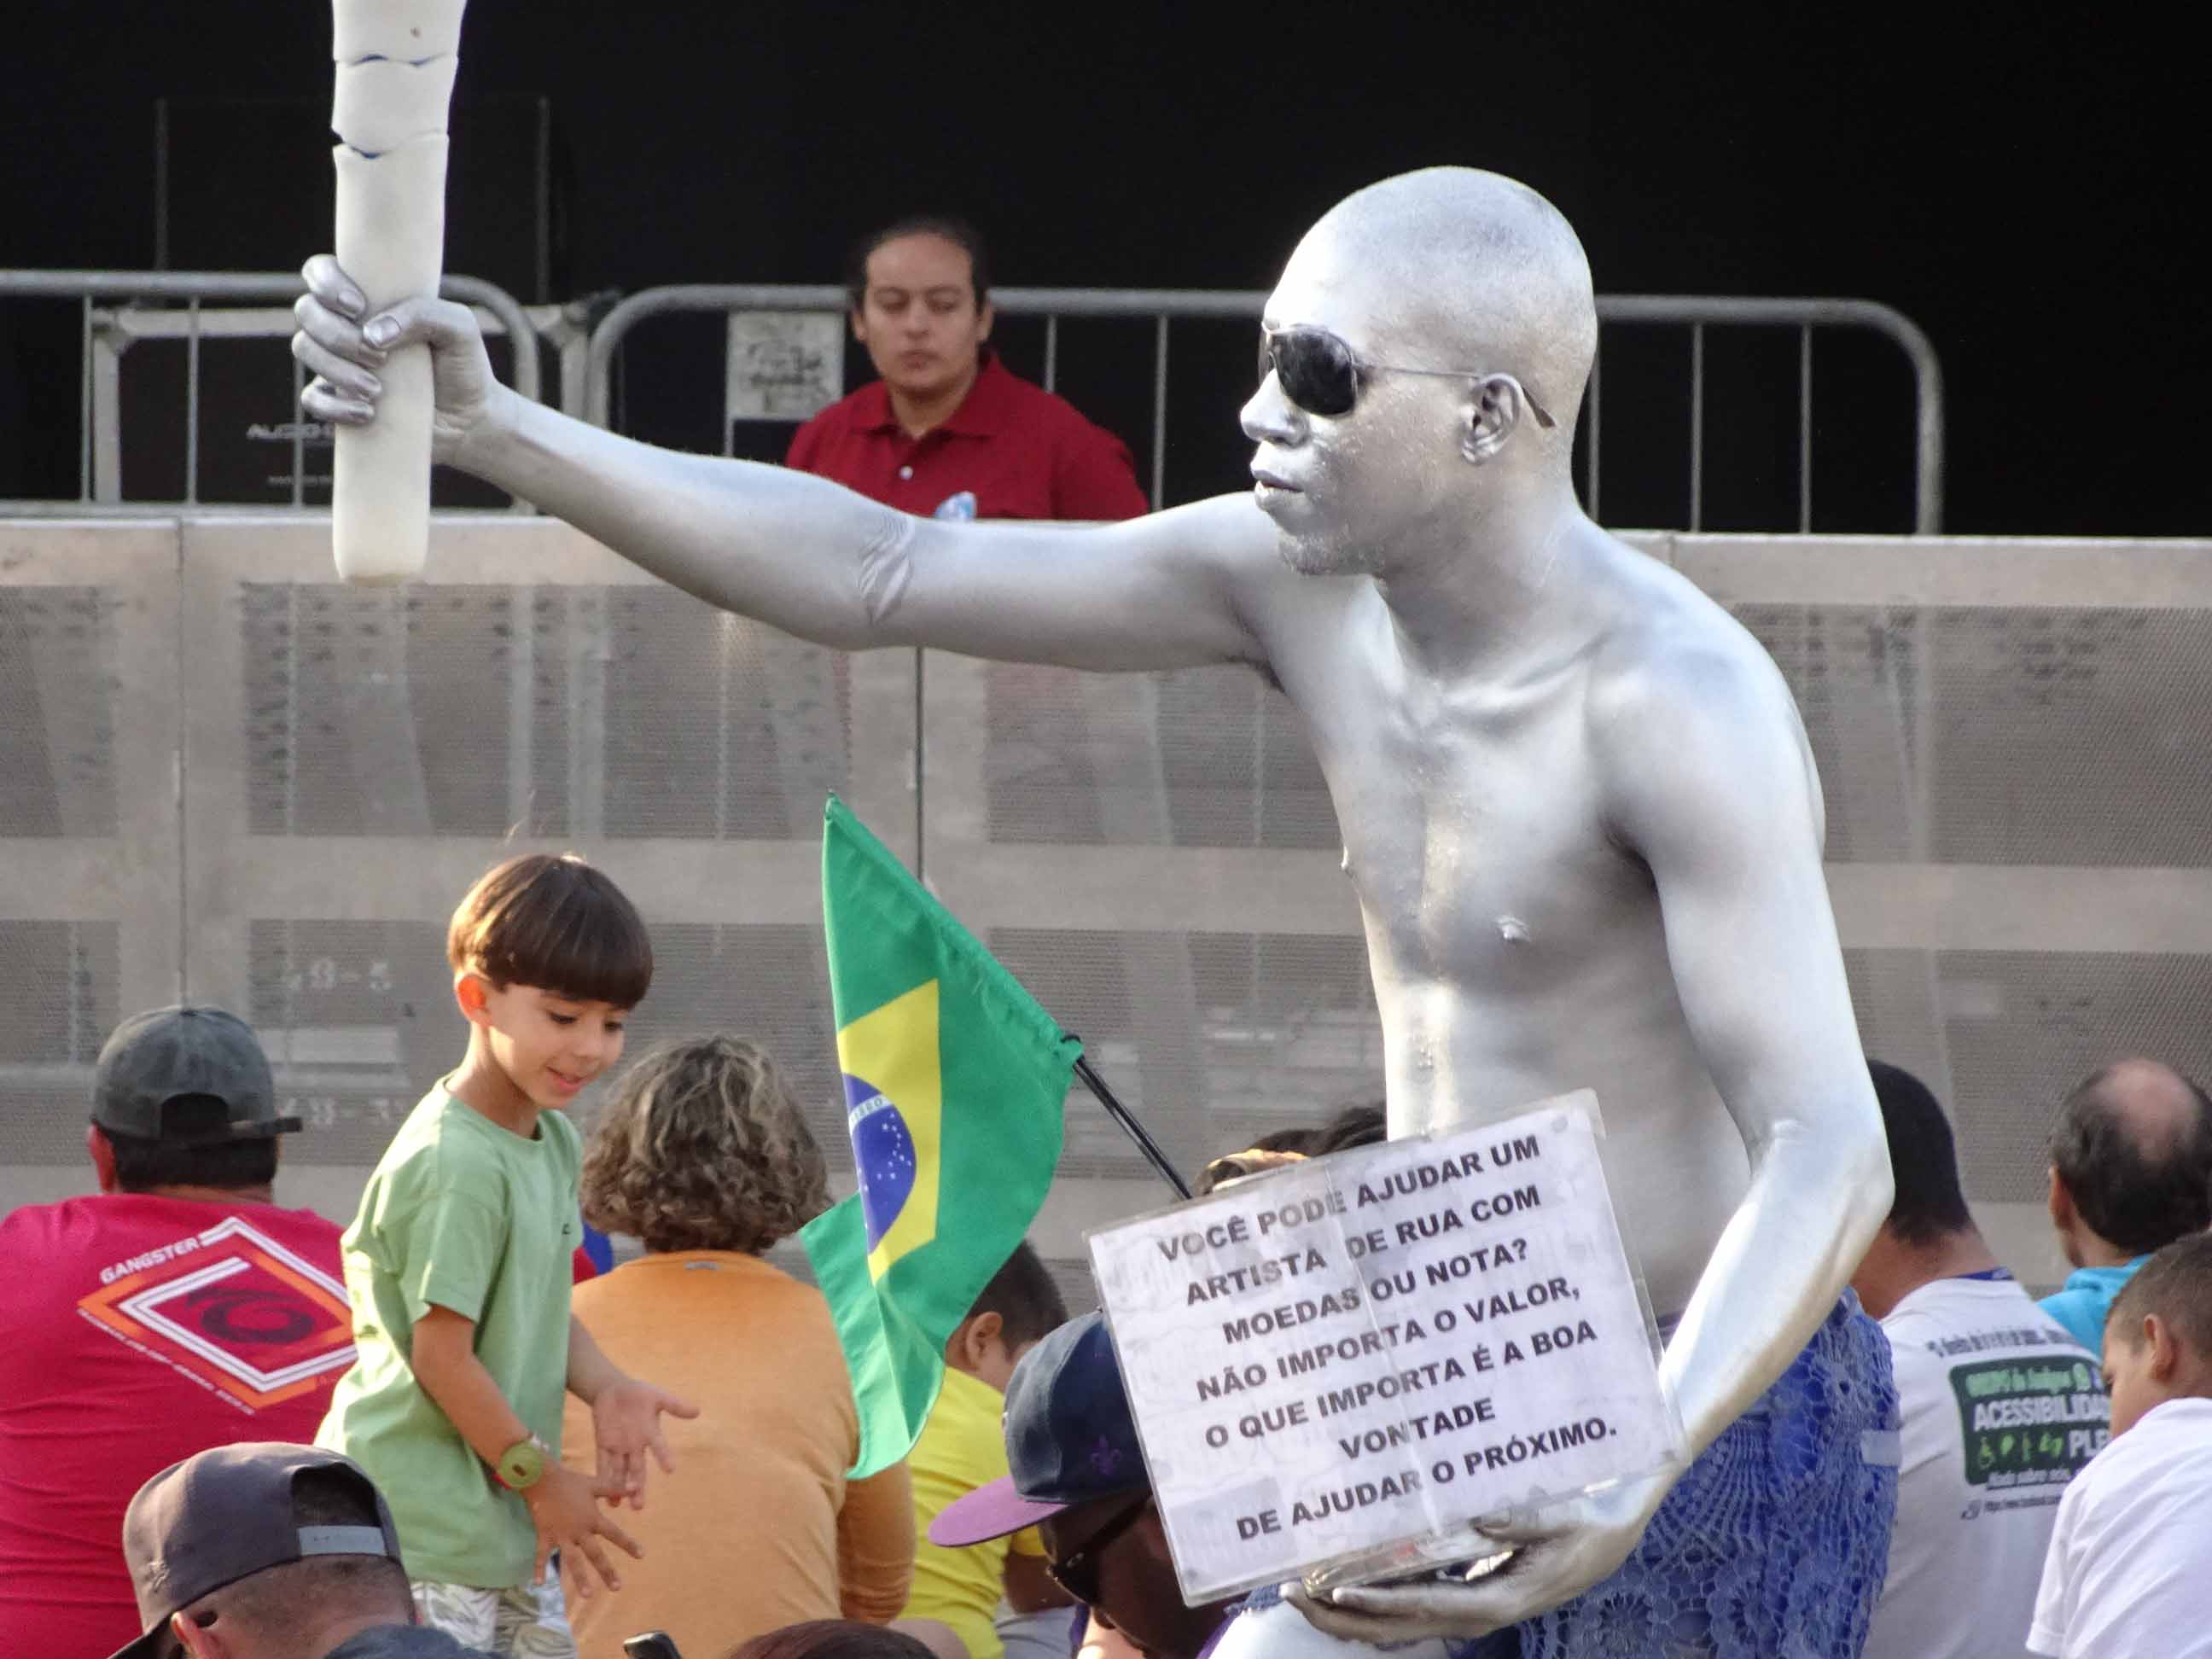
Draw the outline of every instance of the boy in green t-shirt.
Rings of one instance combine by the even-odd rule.
[[[614,1368],[569,1310],[573,1251],[580,1240],[579,1133],[561,1109],[622,1054],[625,1018],[650,986],[651,943],[636,910],[608,878],[574,855],[532,854],[507,860],[479,880],[455,910],[447,937],[457,1000],[471,1028],[467,1057],[415,1108],[374,1170],[343,1245],[358,1358],[337,1385],[317,1442],[361,1463],[389,1500],[422,1616],[466,1644],[503,1656],[574,1659],[559,1577],[546,1569],[556,1549],[582,1595],[595,1577],[620,1587],[605,1545],[641,1553],[599,1501],[642,1503],[647,1450],[671,1468],[659,1414],[696,1415],[696,1408]],[[563,1469],[559,1454],[564,1389],[592,1406],[599,1478]]]

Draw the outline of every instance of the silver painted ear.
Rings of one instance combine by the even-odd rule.
[[[1476,383],[1461,446],[1463,459],[1478,465],[1498,454],[1523,417],[1532,418],[1539,425],[1548,429],[1556,426],[1555,421],[1529,394],[1516,377],[1499,372],[1485,377]],[[1496,388],[1510,386],[1513,395],[1512,415],[1509,419]],[[1494,408],[1498,413],[1486,422],[1486,410]]]
[[[1480,465],[1498,455],[1510,433],[1512,422],[1491,413],[1490,380],[1477,381],[1470,398],[1461,447],[1462,457],[1471,464]]]

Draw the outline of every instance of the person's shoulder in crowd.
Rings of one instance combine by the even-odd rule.
[[[963,403],[932,432],[946,434],[938,441],[983,446],[998,453],[975,470],[939,452],[933,461],[915,459],[913,468],[941,483],[964,483],[969,494],[980,495],[980,517],[1046,517],[1079,521],[1127,519],[1145,514],[1151,505],[1137,480],[1132,453],[1118,435],[1091,420],[1066,399],[1017,374],[988,346],[980,351],[977,375]],[[884,500],[870,474],[905,437],[896,431],[885,382],[877,380],[830,405],[801,426],[787,452],[786,465],[829,477]],[[888,498],[892,505],[922,511],[893,484]]]
[[[2204,1510],[2212,1500],[2212,1398],[2170,1400],[2150,1409],[2127,1432],[2117,1435],[2072,1481],[2061,1501],[2031,1626],[2028,1650],[2055,1659],[2212,1659],[2212,1528],[2203,1524]]]
[[[2156,1654],[2159,1659],[2212,1659],[2212,1530],[2203,1521],[2212,1493],[2212,1235],[2197,1232],[2156,1251],[2114,1300],[2105,1335],[2103,1368],[2110,1395],[2112,1438],[2065,1492],[2050,1540],[2027,1644],[2030,1652],[2063,1659],[2125,1659]]]
[[[2146,1255],[2123,1264],[2075,1268],[2060,1289],[2039,1300],[2039,1310],[2062,1327],[2072,1339],[2094,1354],[2100,1351],[2106,1315],[2123,1287],[2148,1258]]]
[[[832,434],[879,426],[890,419],[888,394],[883,382],[877,380],[867,383],[821,409],[799,426],[787,449],[784,465],[795,471],[817,471],[822,447]]]
[[[2000,1317],[2017,1321],[2016,1336],[2031,1344],[2039,1340],[2087,1353],[2077,1338],[2014,1280],[2008,1277],[1985,1282],[1938,1280],[1910,1291],[1879,1322],[1899,1353],[1938,1344],[1963,1324],[1978,1326]]]
[[[1140,516],[1151,505],[1138,483],[1132,453],[1121,436],[1090,419],[1070,401],[1011,372],[992,354],[977,384],[980,392],[988,380],[992,393],[1004,399],[1003,423],[1006,429],[1047,453],[1052,469],[1052,506],[1054,517],[1070,520],[1117,520]]]
[[[174,1219],[197,1223],[196,1231],[234,1216],[296,1228],[309,1235],[327,1232],[334,1240],[340,1228],[318,1211],[243,1194],[216,1199],[185,1200],[151,1194],[127,1193],[78,1194],[49,1202],[21,1205],[0,1216],[0,1258],[15,1261],[42,1260],[56,1250],[69,1250],[80,1242],[94,1245],[106,1236],[164,1225]],[[27,1275],[20,1287],[44,1291],[61,1289],[58,1282],[45,1275]]]
[[[673,1279],[664,1271],[670,1264],[649,1253],[575,1283],[572,1306],[580,1318],[596,1310],[613,1307],[643,1295],[659,1301],[672,1289],[727,1304],[742,1302],[749,1319],[771,1322],[778,1342],[826,1344],[826,1352],[842,1361],[834,1313],[823,1292],[763,1255],[716,1252],[713,1274],[687,1273]]]
[[[1065,397],[1015,373],[995,351],[987,354],[978,384],[987,376],[993,381],[994,392],[1024,422],[1049,432],[1056,437],[1109,444],[1126,459],[1129,452],[1117,434],[1095,422]]]
[[[445,1079],[433,1085],[403,1122],[375,1166],[375,1178],[413,1194],[470,1197],[496,1204],[507,1165],[505,1133],[452,1093]],[[539,1135],[565,1159],[580,1162],[581,1134],[565,1114],[548,1110],[538,1117]]]
[[[364,1246],[375,1230],[426,1206],[460,1201],[501,1210],[505,1204],[506,1170],[489,1125],[450,1093],[442,1079],[424,1094],[382,1152],[367,1184],[349,1244]]]

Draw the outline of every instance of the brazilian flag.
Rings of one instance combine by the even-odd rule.
[[[823,904],[834,1019],[860,1191],[807,1224],[799,1237],[836,1320],[859,1407],[861,1449],[851,1478],[863,1478],[908,1455],[942,1386],[944,1346],[981,1291],[1026,1235],[1050,1186],[1061,1148],[1063,1106],[1080,1047],[834,796],[824,809]]]

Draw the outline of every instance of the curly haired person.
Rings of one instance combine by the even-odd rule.
[[[596,1119],[582,1162],[583,1213],[596,1227],[641,1239],[646,1254],[576,1289],[575,1305],[614,1364],[663,1379],[703,1410],[697,1421],[669,1425],[680,1469],[630,1526],[646,1554],[626,1567],[624,1595],[580,1607],[574,1621],[583,1659],[620,1659],[623,1637],[642,1628],[665,1630],[683,1653],[714,1654],[785,1625],[842,1617],[884,1624],[900,1613],[908,1592],[915,1548],[908,1471],[902,1462],[858,1483],[845,1480],[860,1443],[853,1389],[824,1298],[761,1257],[829,1205],[825,1160],[771,1058],[753,1042],[726,1034],[675,1043],[647,1054],[623,1076]]]

